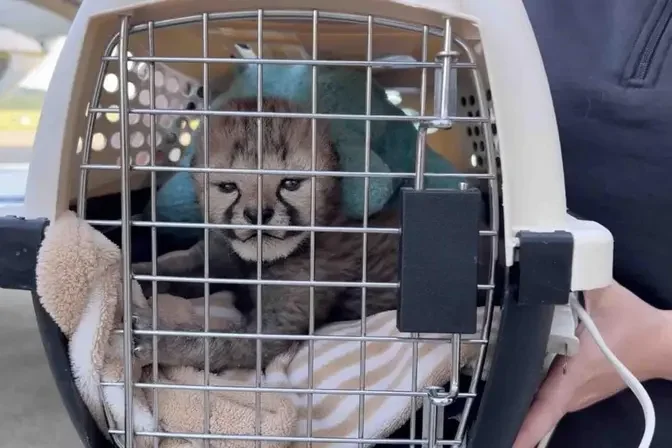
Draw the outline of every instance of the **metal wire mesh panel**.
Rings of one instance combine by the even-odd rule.
[[[478,384],[482,377],[493,314],[493,297],[500,208],[495,126],[482,61],[477,55],[477,40],[465,40],[452,31],[450,18],[439,28],[378,17],[316,11],[259,10],[194,16],[154,22],[132,23],[131,18],[121,18],[119,34],[109,43],[93,96],[83,143],[78,214],[87,218],[88,180],[99,169],[119,172],[122,208],[119,220],[88,220],[95,225],[121,228],[123,278],[125,371],[132,372],[140,341],[147,341],[151,381],[136,381],[129,373],[123,383],[105,383],[104,388],[125,388],[125,427],[110,430],[119,443],[129,447],[149,441],[154,447],[171,438],[191,440],[211,447],[234,441],[252,444],[418,444],[459,446],[464,443]],[[394,179],[415,190],[423,190],[430,179],[456,179],[457,190],[480,189],[486,199],[478,289],[483,300],[477,334],[426,335],[413,332],[384,336],[372,334],[368,323],[380,312],[396,309],[399,276],[379,266],[397,266],[395,239],[403,232],[397,217],[381,221],[384,212],[372,213],[372,184],[381,179]],[[161,427],[159,392],[167,390],[201,392],[204,406],[202,432],[133,431],[133,399],[137,389],[151,395],[156,429]],[[412,123],[417,136],[407,155],[415,160],[412,171],[374,171],[371,145],[381,123]],[[328,113],[320,110],[319,71],[327,68],[347,68],[365,79],[360,113]],[[158,219],[156,198],[162,184],[178,172],[191,175],[203,222],[169,222]],[[254,392],[255,418],[253,434],[219,433],[211,429],[211,405],[218,392]],[[202,263],[197,274],[179,275],[173,267],[162,271],[159,243],[162,228],[203,231],[198,247]],[[162,328],[158,296],[169,285],[191,285],[202,302],[204,318],[197,328]],[[359,345],[349,387],[317,387],[315,363],[326,343],[350,342]],[[367,437],[367,413],[379,398],[397,397],[413,403],[408,413],[409,433],[405,438]],[[309,67],[309,85],[303,107],[264,97],[264,67]],[[262,434],[262,399],[267,394],[291,394],[303,410],[300,432],[282,436]],[[367,376],[381,346],[409,346],[409,386],[379,385]],[[320,404],[329,397],[356,397],[355,436],[327,437],[319,434]],[[325,126],[344,122],[362,128],[363,166],[358,170],[342,170]],[[307,367],[304,387],[271,385],[264,378],[275,355],[288,349],[305,350]],[[250,296],[245,323],[222,328],[212,323],[213,296],[224,291],[234,295],[242,287]],[[165,348],[180,349],[178,357],[187,363],[198,352],[196,367],[204,371],[202,384],[161,383],[160,369],[172,355],[161,352]],[[434,343],[448,348],[449,357],[441,361],[450,371],[446,383],[419,385],[419,357]],[[362,218],[354,220],[339,213],[338,181],[362,180]],[[157,36],[169,29],[199,36],[199,56],[170,55],[170,45],[157,45]],[[213,107],[214,102],[244,68],[255,74],[254,94]],[[131,173],[145,173],[150,194],[149,212],[144,218],[133,214]],[[152,311],[148,327],[136,326],[140,318],[131,306],[132,280],[146,283]],[[138,271],[131,253],[133,230],[151,228],[151,262]],[[444,155],[456,155],[461,172],[432,172],[425,168],[427,145]],[[350,48],[337,55],[320,49],[321,38],[335,26],[351,40]],[[213,384],[212,376],[228,368],[244,368],[252,372],[248,386]],[[223,238],[247,271],[245,276],[221,276]],[[376,43],[393,35],[420,51],[400,56],[378,51]],[[397,114],[377,113],[373,97],[374,85],[385,87],[386,101],[404,112]],[[116,163],[96,163],[99,134],[119,152]],[[451,435],[444,430],[443,408],[454,403],[461,406],[457,428]],[[357,322],[357,330],[344,333],[320,331],[326,324],[343,321]],[[466,384],[459,382],[464,353],[471,353],[471,380]],[[236,34],[233,47],[224,45],[218,36]],[[171,342],[187,337],[191,348]],[[415,410],[424,410],[421,426]],[[333,309],[340,309],[339,317],[328,316]],[[285,259],[300,260],[287,268]]]

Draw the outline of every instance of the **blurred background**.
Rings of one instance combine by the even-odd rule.
[[[0,5],[0,213],[20,208],[25,190],[27,171],[32,154],[31,150],[45,94],[51,80],[55,64],[61,50],[71,22],[74,17],[79,0],[1,0]]]
[[[21,215],[28,168],[32,155],[32,147],[45,93],[50,83],[56,61],[77,8],[77,2],[73,0],[0,0],[0,216],[11,214]],[[37,328],[29,292],[0,290],[0,340],[5,341],[0,347],[0,442],[1,447],[45,448],[50,447],[78,447],[82,446],[62,404],[48,366]]]

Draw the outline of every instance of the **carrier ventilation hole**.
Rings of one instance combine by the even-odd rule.
[[[121,146],[120,134],[121,133],[117,132],[110,137],[110,144],[114,149],[119,150]]]
[[[490,89],[489,88],[486,92],[486,99],[488,103],[492,103],[492,93]],[[491,129],[493,136],[497,136],[497,127],[496,123],[492,123],[491,125]],[[494,118],[494,111],[491,106],[491,109],[490,107],[491,112],[490,116]]]
[[[99,133],[95,133],[92,137],[91,144],[91,148],[95,151],[102,151],[105,147],[107,143],[107,139],[103,133],[97,132]]]
[[[165,95],[158,95],[156,98],[155,103],[155,107],[159,109],[167,109],[169,104],[168,99]]]
[[[131,133],[130,142],[131,147],[136,148],[138,148],[144,144],[144,136],[141,132],[137,131],[132,134]]]
[[[103,88],[106,92],[110,93],[114,93],[118,90],[119,86],[119,81],[118,76],[112,73],[108,73],[104,78],[103,83]]]
[[[166,129],[168,129],[170,128],[172,124],[172,120],[169,116],[165,115],[164,115],[159,118],[158,122],[160,126]]]
[[[178,82],[177,78],[170,76],[166,81],[166,90],[172,93],[177,93],[180,89],[179,80]]]
[[[149,77],[150,72],[148,64],[144,62],[140,62],[137,66],[135,71],[138,77],[141,81],[147,81]]]
[[[149,106],[150,102],[150,94],[149,90],[142,90],[139,95],[139,102],[144,106]]]
[[[476,168],[478,167],[482,167],[484,163],[483,159],[482,157],[477,155],[478,154],[472,154],[470,159],[472,167]]]
[[[127,93],[129,100],[134,100],[137,94],[137,89],[135,85],[131,82],[129,82],[127,86]]]
[[[109,112],[104,115],[108,122],[113,124],[119,122],[120,118],[120,114],[117,112]],[[128,121],[130,125],[137,125],[140,120],[139,114],[128,114]],[[110,109],[119,110],[119,106],[115,105],[108,106]]]
[[[111,56],[116,58],[119,54],[119,48],[116,44],[112,51]],[[135,63],[131,61],[127,62],[127,69],[128,71],[132,71],[135,65]],[[133,53],[129,51],[127,51],[127,56],[129,57],[133,57]]]
[[[136,165],[139,165],[144,166],[149,164],[151,160],[150,155],[148,151],[140,151],[136,154],[135,161]]]
[[[472,142],[473,151],[470,160],[471,166],[475,168],[482,168],[487,165],[485,157],[487,156],[482,125],[476,125],[472,126],[468,126],[466,132],[468,137]],[[493,142],[495,153],[495,164],[497,170],[501,170],[501,161],[498,155],[498,150],[497,127],[495,121],[495,116],[492,104],[492,92],[488,88],[485,95],[488,104],[489,116],[493,121],[490,125],[493,138]],[[464,109],[472,109],[467,111],[468,117],[481,117],[480,109],[476,109],[477,104],[473,95],[460,97],[460,102]],[[475,141],[472,139],[479,137],[481,138]]]
[[[481,139],[476,141],[472,141],[472,147],[473,153],[471,157],[471,165],[474,167],[480,167],[484,165],[484,158],[477,153],[485,153],[486,149],[484,140],[482,139],[484,136],[480,125],[476,125],[472,126],[467,126],[466,131],[467,137],[470,139],[481,137]],[[463,108],[474,108],[476,105],[476,99],[474,95],[460,96],[460,103]],[[467,116],[472,117],[481,117],[480,109],[471,110],[467,110]],[[486,98],[489,104],[492,102],[492,94],[489,88],[486,92]],[[495,123],[491,123],[492,135],[495,136],[497,132]],[[497,143],[496,138],[494,141],[495,147]],[[495,113],[491,112],[491,117],[493,117]]]
[[[164,84],[164,74],[160,71],[155,71],[154,82],[155,80],[155,86],[158,87],[162,87]]]
[[[174,163],[178,162],[180,159],[182,151],[179,147],[175,147],[170,150],[170,151],[168,155],[169,160]]]
[[[120,117],[119,113],[110,112],[105,114],[105,118],[111,123],[116,123],[119,121]],[[117,110],[120,108],[116,105],[112,105],[108,108]]]

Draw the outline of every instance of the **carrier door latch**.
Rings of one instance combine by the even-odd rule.
[[[400,286],[398,291],[397,326],[400,331],[409,333],[472,334],[477,331],[479,222],[482,205],[481,193],[476,189],[454,190],[450,189],[418,190],[403,188],[401,194],[401,233],[399,251],[399,276]]]

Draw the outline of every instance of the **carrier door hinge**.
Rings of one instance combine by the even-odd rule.
[[[453,57],[457,55],[452,49],[452,41],[453,37],[452,32],[451,21],[448,17],[444,23],[444,35],[442,49],[436,54],[435,59],[437,62],[441,63],[441,67],[435,70],[435,78],[434,111],[435,119],[428,124],[431,127],[442,129],[448,129],[452,127],[452,123],[451,116],[456,115],[457,105],[457,74],[452,64]]]

